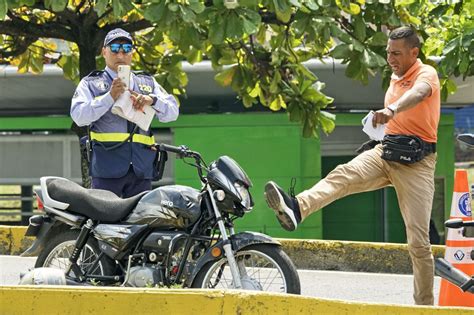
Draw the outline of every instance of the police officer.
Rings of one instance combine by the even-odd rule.
[[[92,188],[109,190],[121,197],[126,198],[151,189],[151,181],[153,177],[153,164],[157,152],[150,147],[155,141],[151,132],[147,132],[139,128],[134,124],[111,112],[112,106],[126,89],[125,84],[117,76],[118,65],[130,65],[133,51],[133,40],[130,34],[122,29],[118,28],[109,32],[105,37],[102,53],[106,63],[105,69],[101,71],[94,71],[80,81],[73,97],[70,111],[72,119],[79,126],[89,126],[89,136],[92,149],[90,164],[90,173],[92,177]],[[133,107],[137,110],[142,110],[144,106],[152,106],[156,112],[156,116],[160,122],[167,122],[176,120],[179,113],[177,102],[174,96],[170,95],[149,75],[132,73],[130,80],[130,90]]]

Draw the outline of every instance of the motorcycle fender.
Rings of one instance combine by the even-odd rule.
[[[258,244],[272,244],[277,246],[281,246],[281,243],[264,234],[255,232],[243,232],[229,236],[232,246],[233,251],[236,252],[242,249],[251,245]],[[222,258],[224,254],[224,241],[221,240],[208,249],[201,258],[197,261],[196,266],[193,271],[191,275],[187,280],[187,284],[189,287],[193,283],[194,279],[203,266],[212,261],[218,260]],[[222,255],[218,257],[214,257],[211,253],[212,249],[218,247],[221,251]]]
[[[24,257],[33,257],[38,256],[40,252],[44,249],[46,243],[47,243],[51,236],[57,233],[62,230],[67,230],[69,227],[60,222],[56,221],[52,221],[44,220],[39,228],[36,227],[37,230],[36,235],[36,239],[30,247],[24,252],[19,256]]]

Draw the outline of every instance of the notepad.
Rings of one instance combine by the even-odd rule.
[[[377,124],[375,128],[374,128],[372,124],[372,120],[374,115],[374,111],[370,111],[362,120],[363,129],[362,130],[368,135],[370,139],[378,141],[382,141],[385,134],[385,124]]]
[[[137,110],[133,107],[131,97],[131,93],[127,90],[120,96],[114,104],[111,110],[113,113],[127,120],[136,124],[140,128],[145,131],[148,131],[152,121],[155,115],[155,109],[150,106],[144,106],[143,111]]]

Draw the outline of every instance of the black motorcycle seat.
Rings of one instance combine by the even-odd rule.
[[[119,197],[112,192],[106,190],[96,189],[86,189],[76,183],[66,179],[52,179],[47,181],[47,187],[49,196],[54,200],[69,204],[69,207],[65,210],[75,213],[84,215],[94,220],[98,220],[104,223],[113,223],[121,221],[124,218],[134,209],[139,201],[146,192],[144,192],[129,198],[123,199]]]

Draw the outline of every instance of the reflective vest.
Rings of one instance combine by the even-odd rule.
[[[131,165],[135,174],[140,178],[149,179],[153,179],[153,163],[156,156],[156,151],[150,149],[150,146],[156,142],[151,132],[146,132],[138,128],[130,139],[130,133],[133,129],[131,123],[117,115],[113,114],[110,109],[102,117],[90,125],[90,138],[92,146],[92,152],[90,164],[90,174],[92,177],[111,178],[119,178],[126,175]],[[94,98],[102,96],[109,91],[112,81],[111,76],[105,71],[94,71],[86,77],[89,89]],[[134,83],[134,91],[143,94],[149,94],[153,92],[154,88],[154,81],[150,76],[142,74],[132,76]]]

